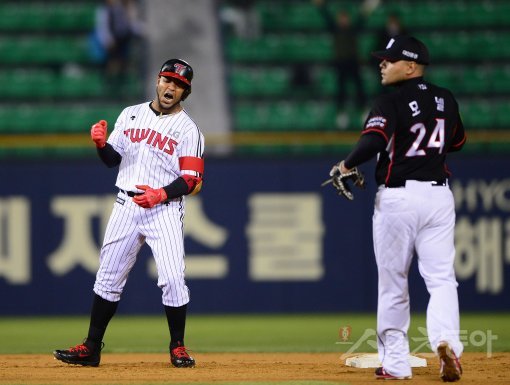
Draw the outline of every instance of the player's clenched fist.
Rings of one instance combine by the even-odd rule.
[[[101,148],[103,148],[106,144],[107,127],[107,123],[105,120],[101,120],[93,125],[92,124],[91,131],[91,136],[92,140],[96,143],[96,147]]]
[[[132,199],[135,203],[144,208],[151,208],[167,199],[167,195],[164,188],[154,189],[149,186],[145,185],[136,185],[136,189],[137,188],[144,191],[144,193],[136,196]]]

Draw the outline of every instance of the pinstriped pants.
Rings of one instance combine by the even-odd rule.
[[[158,285],[162,290],[162,303],[167,306],[178,307],[189,303],[189,291],[185,283],[184,242],[183,230],[184,202],[180,200],[173,201],[168,204],[161,204],[149,209],[142,208],[133,202],[131,198],[119,191],[109,220],[100,254],[100,265],[94,286],[94,292],[104,299],[114,302],[119,302],[129,274],[136,261],[137,256],[142,246],[146,242],[151,249],[156,263],[158,274]]]

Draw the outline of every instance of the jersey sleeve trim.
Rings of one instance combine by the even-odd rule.
[[[464,135],[460,142],[455,144],[452,144],[452,147],[457,148],[463,146],[466,141],[467,137],[465,134]]]
[[[203,158],[188,156],[184,156],[179,158],[179,163],[181,171],[188,170],[194,171],[200,174],[204,174],[204,162]]]
[[[389,140],[389,139],[385,131],[381,129],[371,128],[364,130],[362,132],[363,135],[370,133],[376,133],[382,136],[386,142],[386,144]]]

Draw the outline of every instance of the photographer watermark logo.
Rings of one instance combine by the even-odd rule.
[[[347,357],[351,354],[358,352],[377,351],[377,333],[375,329],[369,328],[365,329],[361,336],[357,336],[355,340],[351,340],[352,328],[348,325],[339,328],[338,333],[338,339],[334,344],[345,345],[350,345],[347,351],[342,354],[341,358]],[[487,358],[491,358],[493,350],[493,342],[498,340],[498,335],[494,334],[492,330],[460,330],[447,333],[453,336],[458,335],[461,343],[467,348],[471,347],[477,350],[484,348]],[[434,356],[436,352],[431,348],[426,327],[418,326],[417,328],[418,336],[414,336],[409,338],[414,346],[410,353],[413,354],[419,353],[425,356],[427,355]],[[424,353],[423,350],[427,350],[432,353]],[[406,338],[405,344],[409,343]]]
[[[350,325],[346,325],[339,328],[338,337],[339,335],[339,342],[337,343],[348,343],[349,339],[351,335],[351,331],[352,329]]]

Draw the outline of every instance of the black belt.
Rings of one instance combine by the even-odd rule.
[[[391,183],[388,185],[385,186],[388,188],[396,188],[405,187],[406,185],[406,180],[402,180],[404,181]],[[447,179],[441,179],[443,180],[431,181],[430,182],[433,187],[434,186],[447,186]],[[425,181],[423,182],[427,182],[429,181]]]
[[[129,196],[129,197],[133,197],[138,196],[144,194],[142,193],[136,193],[131,191],[127,191],[120,189],[119,189],[121,193],[122,193]]]

